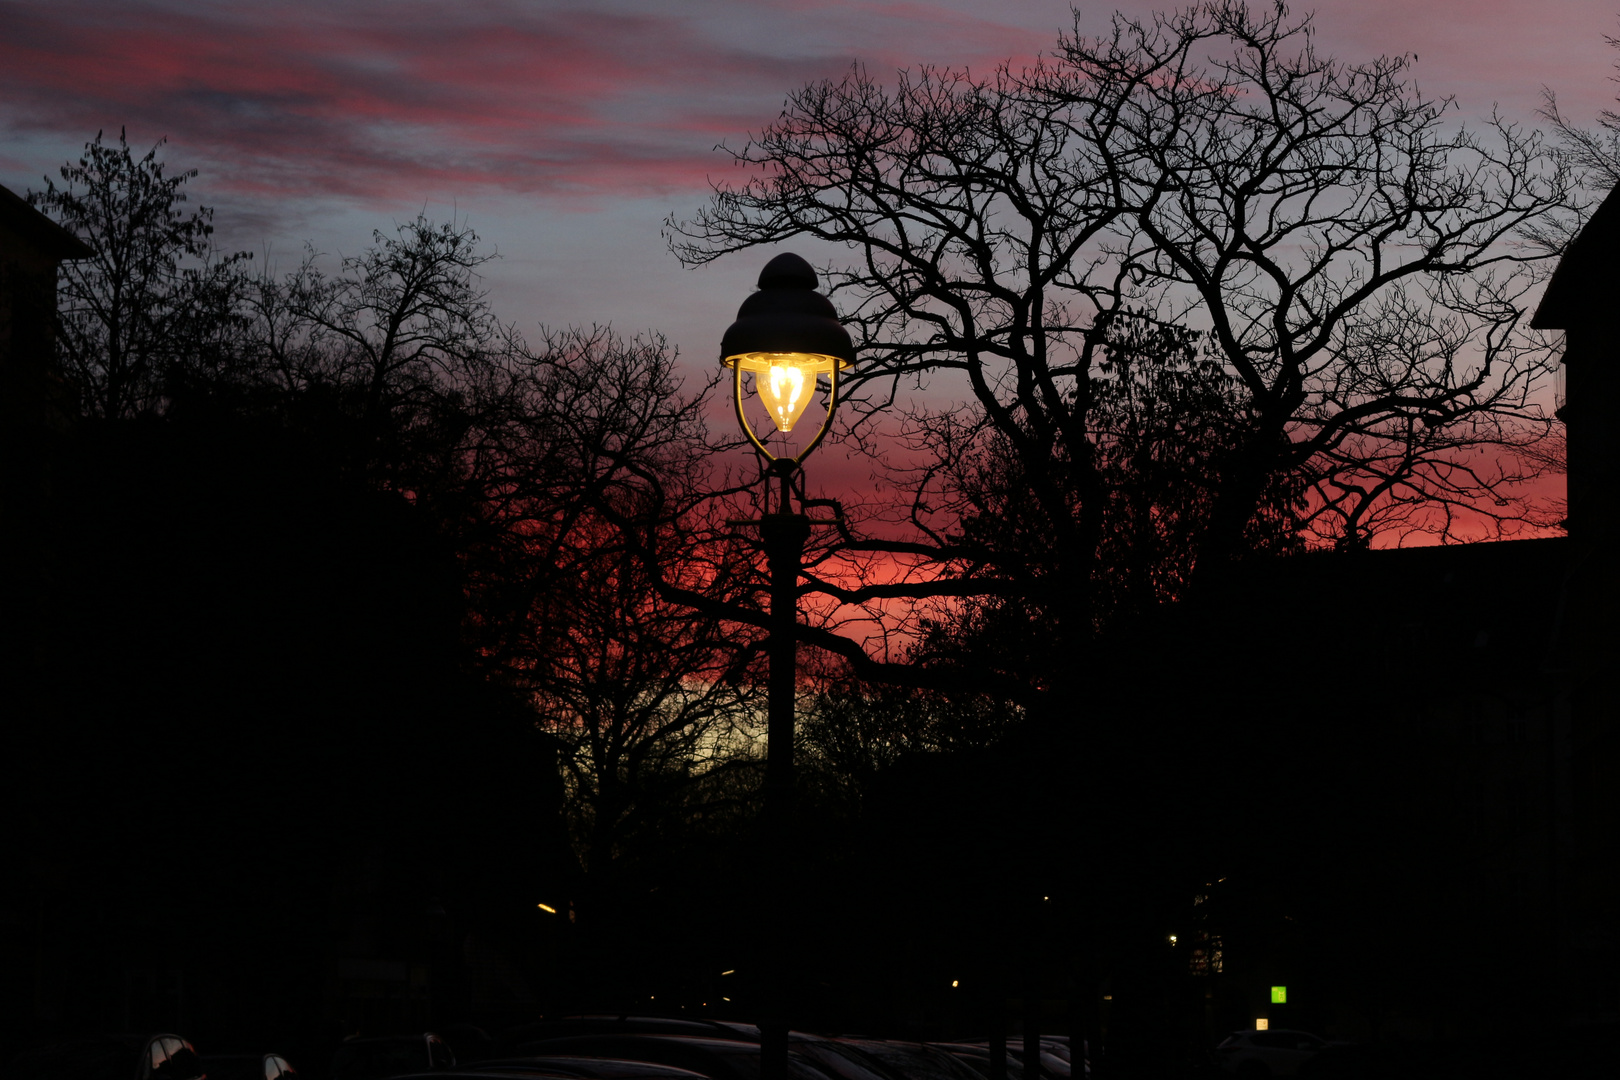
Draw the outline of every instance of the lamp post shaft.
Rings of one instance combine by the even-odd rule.
[[[761,1034],[760,1080],[786,1080],[788,1020],[792,1001],[792,949],[794,905],[789,873],[793,852],[792,823],[797,591],[802,558],[811,523],[805,515],[792,511],[792,480],[802,461],[826,435],[839,399],[839,372],[855,364],[855,348],[831,301],[817,290],[819,282],[813,267],[798,255],[783,252],[772,259],[760,273],[757,291],[745,299],[721,340],[720,363],[731,371],[736,416],[743,433],[767,465],[767,474],[779,490],[778,511],[765,513],[759,523],[770,576],[767,709],[767,750],[761,859],[763,904],[759,1027]],[[817,389],[820,374],[828,377],[827,412],[814,436],[795,454],[778,454],[755,432],[744,407],[744,372],[753,372],[755,389],[781,435],[790,432]]]
[[[765,955],[766,992],[759,1024],[761,1032],[761,1080],[786,1080],[788,1016],[792,991],[791,959],[792,909],[789,869],[792,849],[793,755],[795,724],[797,584],[804,546],[811,528],[807,516],[790,512],[784,477],[782,512],[762,516],[761,533],[770,573],[770,618],[766,773],[765,782],[765,838],[768,873]]]

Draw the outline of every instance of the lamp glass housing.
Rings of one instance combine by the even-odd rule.
[[[803,414],[814,393],[818,375],[831,374],[848,362],[824,354],[793,352],[752,352],[725,358],[740,372],[753,372],[755,390],[779,433],[788,433]]]

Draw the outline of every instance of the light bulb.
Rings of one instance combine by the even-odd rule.
[[[725,363],[736,371],[739,410],[742,405],[742,373],[752,373],[754,389],[779,433],[790,433],[816,395],[818,375],[827,375],[830,379],[849,362],[823,354],[795,352],[749,352],[726,357]],[[745,428],[762,451],[756,432],[738,412]]]
[[[779,358],[772,357],[768,369],[754,373],[756,389],[778,431],[788,433],[807,407],[815,384],[815,366],[789,354]]]

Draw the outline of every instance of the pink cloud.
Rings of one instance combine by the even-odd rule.
[[[16,131],[91,132],[128,123],[134,140],[168,135],[189,162],[203,158],[213,186],[259,195],[399,196],[421,191],[488,186],[519,192],[582,196],[645,195],[697,189],[726,163],[710,151],[722,137],[736,138],[774,116],[786,91],[817,78],[840,74],[853,57],[838,41],[864,23],[871,61],[884,65],[910,44],[883,40],[910,25],[926,27],[925,38],[963,38],[997,48],[1020,39],[1019,32],[967,16],[911,6],[831,2],[807,22],[831,34],[758,41],[712,15],[734,5],[710,6],[708,20],[635,7],[573,9],[500,0],[456,7],[413,3],[207,5],[61,0],[48,4],[1,2],[0,123]]]
[[[975,0],[471,0],[452,6],[420,0],[225,0],[0,0],[0,131],[82,137],[127,123],[138,140],[170,135],[180,160],[204,166],[211,186],[260,195],[391,197],[477,188],[595,198],[693,192],[726,164],[710,147],[724,137],[736,141],[775,116],[786,93],[811,80],[839,75],[857,59],[878,75],[928,62],[988,71],[999,61],[1026,64],[1074,23],[1064,0],[1031,0],[1015,5]],[[1600,37],[1617,26],[1601,0],[1572,0],[1553,14],[1512,0],[1484,0],[1459,20],[1456,2],[1414,7],[1398,0],[1367,0],[1357,5],[1327,5],[1316,22],[1334,38],[1330,50],[1356,56],[1415,50],[1424,58],[1416,72],[1432,91],[1463,90],[1474,110],[1499,97],[1532,108],[1541,82],[1586,74],[1561,90],[1583,114],[1610,100],[1609,53]],[[1081,30],[1105,33],[1112,4],[1082,9]]]

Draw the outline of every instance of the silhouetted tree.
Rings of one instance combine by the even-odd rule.
[[[1092,382],[1090,461],[1100,483],[1092,617],[1097,627],[1142,616],[1185,595],[1209,522],[1224,461],[1236,450],[1238,434],[1249,418],[1235,380],[1213,355],[1208,336],[1150,320],[1122,317],[1111,322]],[[947,613],[923,619],[917,658],[927,663],[996,670],[1035,685],[1049,685],[1046,673],[1064,666],[1072,637],[1052,631],[1071,614],[1070,596],[1047,588],[1080,568],[1033,491],[1072,484],[1073,464],[1056,457],[1038,478],[1029,477],[1017,448],[976,412],[941,415],[924,439],[941,474],[939,489],[960,528],[953,542],[980,562],[1017,576],[1019,592],[965,598]],[[1300,549],[1305,503],[1298,477],[1277,476],[1250,522],[1244,550],[1267,556]],[[1079,514],[1079,492],[1069,490],[1066,503]]]
[[[1600,194],[1606,194],[1620,184],[1620,113],[1612,109],[1600,110],[1597,119],[1597,131],[1584,127],[1574,118],[1564,114],[1553,91],[1544,87],[1542,116],[1552,125],[1572,163],[1582,173],[1587,185]],[[1579,231],[1573,225],[1569,228],[1546,235],[1550,245],[1559,250]],[[1605,40],[1611,47],[1620,48],[1620,38],[1605,35]]]
[[[342,259],[333,274],[322,269],[322,257],[311,245],[296,270],[279,279],[269,272],[253,283],[242,304],[250,326],[230,380],[245,380],[307,410],[324,409],[348,429],[350,465],[369,471],[375,480],[423,499],[467,470],[486,420],[500,424],[523,380],[522,340],[493,314],[477,271],[496,255],[480,249],[478,235],[464,223],[436,223],[420,216],[388,233],[374,231],[372,247]]]
[[[472,612],[468,631],[482,669],[532,702],[542,727],[560,741],[578,850],[588,871],[611,877],[616,859],[644,857],[657,843],[633,852],[634,838],[672,825],[695,790],[695,778],[733,749],[727,735],[741,721],[748,695],[724,674],[748,639],[657,598],[636,555],[642,543],[657,543],[671,573],[718,595],[735,586],[725,557],[696,564],[686,517],[706,499],[707,434],[702,417],[705,392],[686,394],[674,372],[674,352],[660,339],[626,341],[600,329],[549,333],[539,348],[512,361],[517,382],[498,424],[486,424],[468,474],[478,519],[465,535]]]
[[[653,545],[669,572],[697,590],[730,597],[738,553],[690,541],[708,497],[705,386],[683,390],[671,346],[658,336],[626,341],[606,329],[544,331],[533,345],[492,312],[478,272],[493,256],[465,223],[418,219],[375,234],[369,249],[331,264],[312,247],[292,272],[248,278],[237,260],[207,261],[208,212],[180,215],[181,185],[196,173],[167,176],[154,151],[142,160],[96,141],[79,167],[63,171],[76,187],[40,197],[47,210],[93,222],[114,269],[66,295],[87,411],[108,421],[82,437],[73,475],[106,474],[106,493],[63,522],[102,512],[122,521],[132,502],[176,523],[150,539],[188,552],[230,546],[210,522],[235,523],[258,502],[287,518],[286,530],[257,532],[253,553],[288,548],[286,572],[267,566],[274,622],[247,636],[259,592],[217,585],[206,567],[161,560],[174,610],[129,605],[120,632],[145,633],[143,657],[174,655],[128,693],[154,695],[194,657],[244,653],[244,663],[220,666],[198,699],[255,698],[246,654],[272,665],[300,716],[274,760],[294,778],[365,769],[364,743],[374,742],[379,782],[358,786],[341,825],[361,846],[397,844],[411,830],[466,853],[453,885],[433,886],[449,906],[480,910],[481,928],[533,924],[536,900],[578,899],[582,926],[598,944],[627,942],[652,890],[669,883],[661,908],[729,880],[722,872],[685,888],[725,851],[709,834],[744,827],[753,792],[747,682],[721,676],[748,662],[751,636],[673,608],[648,588],[638,551]],[[436,762],[458,762],[443,791],[396,821],[369,813],[389,784],[428,787]],[[556,787],[585,876],[559,875],[543,806]],[[120,578],[137,594],[150,584],[139,569],[84,560],[82,579]],[[299,762],[295,749],[313,731],[343,751],[333,760]],[[628,953],[591,966],[611,985],[645,966]],[[184,738],[215,734],[205,706],[184,716]],[[328,709],[304,705],[324,682],[349,704]],[[488,833],[494,806],[523,837]],[[200,652],[186,621],[195,611],[212,651]],[[151,751],[170,753],[174,731],[153,729]],[[563,777],[524,775],[553,754]],[[317,544],[306,535],[325,511],[331,535]],[[485,782],[498,790],[473,799],[456,794]],[[102,326],[99,289],[119,317]],[[229,740],[209,743],[230,768]],[[479,769],[480,753],[505,755]]]
[[[658,599],[647,586],[640,561],[609,540],[591,553],[592,567],[537,605],[534,630],[545,637],[521,677],[542,727],[560,743],[570,831],[587,880],[582,913],[597,924],[619,928],[629,882],[643,891],[658,884],[690,833],[711,810],[710,796],[731,799],[736,792],[710,782],[707,772],[749,762],[757,706],[745,686],[721,678],[735,647],[717,621],[692,617],[688,610]]]
[[[673,250],[689,265],[800,236],[854,249],[854,263],[828,272],[862,348],[851,433],[864,438],[888,418],[926,454],[919,469],[893,477],[909,493],[911,540],[849,536],[846,551],[887,554],[932,568],[925,584],[816,585],[846,603],[961,595],[1015,596],[1054,608],[1061,643],[1084,642],[1107,615],[1121,538],[1109,522],[1120,511],[1110,366],[1124,323],[1206,329],[1199,391],[1178,404],[1209,407],[1220,452],[1199,446],[1198,522],[1172,558],[1178,580],[1216,574],[1277,529],[1264,521],[1300,493],[1299,517],[1279,523],[1314,542],[1353,547],[1418,531],[1459,539],[1459,517],[1502,530],[1525,516],[1512,485],[1532,474],[1511,451],[1540,437],[1549,421],[1528,397],[1552,362],[1545,342],[1521,326],[1546,253],[1518,242],[1528,229],[1556,220],[1572,203],[1571,175],[1539,138],[1493,117],[1479,133],[1450,122],[1451,101],[1424,98],[1408,79],[1405,57],[1349,64],[1316,54],[1306,21],[1290,21],[1282,8],[1213,3],[1140,21],[1117,15],[1104,37],[1066,36],[1041,64],[984,78],[933,69],[903,74],[886,90],[861,70],[793,92],[782,116],[733,155],[755,178],[717,186],[712,203],[689,220],[668,223]],[[973,456],[1018,482],[1019,520],[1039,522],[1048,563],[1014,543],[973,543],[974,508],[955,484],[974,473]],[[1161,348],[1134,385],[1169,402],[1187,386],[1185,352]],[[892,408],[911,380],[966,393],[969,407],[956,422],[927,407]],[[864,667],[861,649],[827,635],[815,639]]]
[[[121,128],[117,146],[106,145],[100,131],[76,164],[63,164],[61,189],[47,176],[45,191],[28,193],[30,202],[79,236],[94,252],[93,258],[62,263],[59,290],[59,349],[86,414],[113,419],[161,410],[176,380],[189,367],[215,364],[241,327],[235,304],[243,286],[242,265],[251,254],[220,255],[211,245],[213,211],[205,206],[185,214],[186,183],[197,175],[196,169],[169,175],[158,155],[163,139],[137,160]]]
[[[806,692],[800,706],[797,746],[808,783],[821,790],[814,798],[857,818],[861,805],[881,776],[908,756],[938,754],[971,754],[995,745],[1017,720],[1017,711],[987,696],[946,695],[924,689],[853,680],[842,661],[823,659],[818,671],[814,652],[807,657]]]

